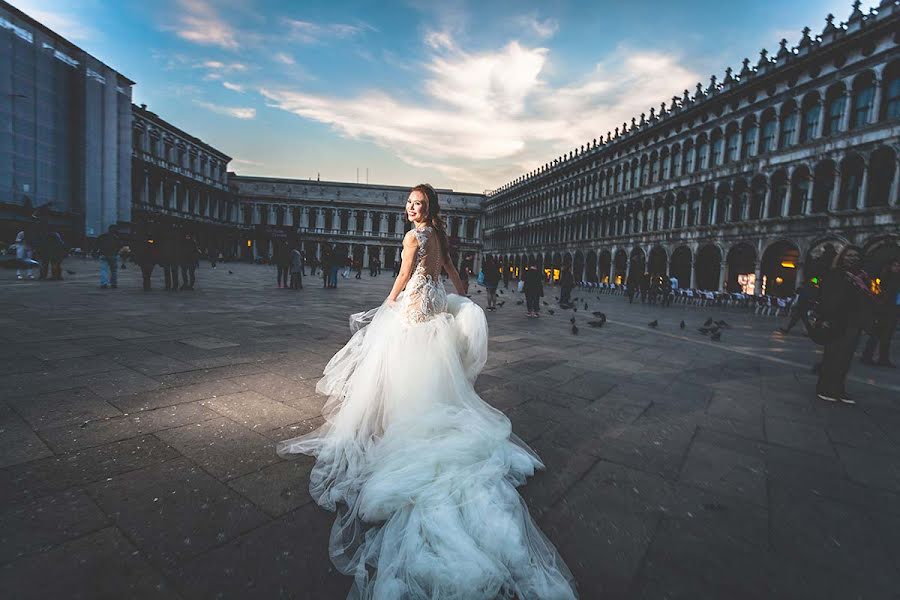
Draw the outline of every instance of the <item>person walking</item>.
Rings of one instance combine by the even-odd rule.
[[[303,263],[303,255],[298,245],[295,245],[291,251],[290,255],[291,259],[291,266],[290,289],[302,289]]]
[[[156,243],[152,236],[148,234],[139,238],[135,247],[135,254],[134,259],[141,269],[143,284],[143,291],[148,292],[152,290],[151,277],[155,266],[160,260]]]
[[[100,268],[100,289],[117,288],[118,254],[122,244],[118,237],[115,225],[110,225],[105,233],[101,234],[97,239],[97,247],[99,256]]]
[[[875,324],[864,348],[861,362],[891,368],[895,366],[890,360],[890,346],[897,326],[898,316],[900,309],[900,259],[895,258],[882,270],[879,286],[880,292],[877,297],[875,313]],[[879,357],[877,363],[873,359],[877,348]]]
[[[787,335],[799,320],[803,322],[808,331],[810,325],[808,317],[808,312],[811,308],[815,300],[817,289],[813,283],[806,281],[798,288],[796,298],[792,305],[788,326],[779,328],[780,333]]]
[[[531,263],[525,272],[523,289],[526,299],[527,316],[536,318],[540,316],[540,299],[543,295],[543,285],[541,273],[537,268],[536,264]]]
[[[179,265],[182,281],[181,290],[194,290],[196,269],[199,262],[200,252],[199,247],[196,241],[190,233],[185,232],[183,237],[180,241],[179,256]]]
[[[289,289],[289,284],[288,279],[291,267],[291,253],[286,243],[276,242],[273,249],[274,255],[273,259],[276,265],[277,273],[277,288]]]
[[[484,283],[487,293],[487,308],[492,311],[496,310],[496,297],[498,284],[500,280],[500,271],[492,256],[487,256],[485,260],[483,268],[484,278]]]
[[[559,305],[564,308],[571,307],[571,293],[574,287],[574,277],[570,265],[567,264],[563,266],[560,276],[560,296]]]
[[[22,260],[28,260],[32,259],[32,250],[30,242],[24,230],[17,233],[15,240],[16,252],[17,259]],[[33,269],[29,267],[28,269],[17,268],[17,280],[24,280],[23,273],[30,280],[34,279]]]
[[[362,277],[362,272],[363,266],[361,257],[354,260],[354,269],[356,272],[355,279],[360,280]]]
[[[835,258],[832,268],[823,278],[819,303],[816,311],[819,317],[818,328],[820,334],[824,333],[824,358],[818,371],[819,375],[816,390],[818,398],[830,402],[857,403],[846,391],[846,379],[862,330],[872,328],[873,296],[869,288],[868,276],[861,268],[861,248],[848,244]]]
[[[179,241],[177,238],[177,232],[174,228],[170,228],[162,237],[158,256],[160,266],[164,268],[165,289],[168,291],[178,291],[179,287],[179,269],[178,265],[179,253]]]

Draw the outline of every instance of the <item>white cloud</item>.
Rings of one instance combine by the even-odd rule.
[[[266,165],[264,163],[240,158],[235,158],[231,160],[232,164],[237,164],[257,167]]]
[[[238,36],[236,30],[220,17],[215,8],[206,0],[178,0],[178,7],[175,17],[177,23],[173,28],[179,37],[197,44],[215,46],[229,50],[236,50],[240,45],[237,40]]]
[[[519,16],[515,21],[517,25],[529,31],[541,39],[547,39],[552,37],[559,31],[559,24],[557,20],[550,18],[541,20],[535,14]]]
[[[227,81],[223,81],[222,85],[228,90],[243,93],[245,90],[244,86],[234,83]]]
[[[305,44],[315,44],[329,41],[335,39],[348,39],[361,34],[367,30],[376,30],[372,26],[364,23],[356,25],[341,23],[324,24],[294,19],[285,18],[281,21],[287,28],[289,41]]]
[[[403,94],[372,89],[352,97],[326,96],[288,88],[265,88],[260,90],[269,105],[333,127],[344,137],[374,141],[413,166],[437,169],[456,185],[468,189],[482,189],[499,184],[603,134],[665,100],[699,80],[698,75],[685,68],[678,56],[645,50],[637,51],[622,46],[580,79],[555,87],[544,81],[550,50],[539,47],[529,47],[514,41],[497,50],[482,52],[459,51],[452,36],[437,38],[426,36],[426,42],[436,50],[426,64],[422,81]]]
[[[256,114],[256,108],[232,107],[224,106],[202,101],[195,100],[195,103],[199,106],[216,113],[243,120],[255,119]]]
[[[274,56],[275,61],[287,65],[294,65],[295,61],[293,57],[287,53],[281,52],[277,52]]]

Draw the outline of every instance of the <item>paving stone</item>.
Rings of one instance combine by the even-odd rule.
[[[255,471],[279,460],[275,452],[275,446],[271,440],[224,417],[156,433],[158,437],[220,479],[227,480]]]
[[[97,532],[50,549],[43,553],[26,557],[3,566],[0,570],[0,587],[9,598],[26,599],[65,598],[91,600],[101,598],[151,598],[168,599],[180,597],[140,555],[123,534],[114,528],[107,528]]]
[[[8,403],[37,431],[68,425],[79,425],[87,421],[122,415],[121,411],[114,407],[87,388],[75,388],[67,390],[11,399]]]
[[[309,416],[298,410],[281,402],[269,398],[254,391],[248,391],[234,394],[229,394],[203,401],[202,404],[246,427],[253,430],[265,431],[282,427],[300,421]]]
[[[28,554],[36,553],[109,525],[109,521],[104,514],[82,490],[68,490],[63,492],[41,498],[31,502],[5,508],[0,515],[0,563],[6,563]]]
[[[111,400],[112,403],[124,412],[131,413],[198,401],[240,391],[240,386],[228,380],[213,380],[206,382],[201,382],[175,387],[168,387],[150,392],[135,394],[123,395]]]
[[[690,449],[682,470],[679,480],[712,491],[721,495],[735,497],[762,506],[767,506],[765,461],[761,458],[733,451],[695,440]]]
[[[228,484],[254,503],[272,517],[277,517],[313,501],[308,489],[310,472],[316,461],[313,457],[298,455],[294,460],[282,461],[235,479],[230,480]]]
[[[66,426],[46,431],[42,433],[47,442],[56,452],[64,453],[156,432],[192,423],[197,423],[219,417],[219,414],[205,407],[199,401],[117,416],[105,419],[89,421],[76,426]]]
[[[250,501],[231,489],[185,458],[175,460],[119,475],[91,485],[88,489],[89,493],[110,518],[140,549],[155,564],[167,571],[171,570],[182,560],[201,553],[267,521],[266,517]]]
[[[837,451],[850,479],[863,485],[895,492],[900,492],[900,464],[897,460],[895,455],[885,457],[879,454],[847,446],[838,446]]]
[[[23,420],[11,409],[7,405],[0,403],[0,468],[36,460],[51,455],[52,451],[27,423]]]
[[[830,456],[834,456],[834,450],[823,426],[806,424],[775,417],[765,417],[766,438],[772,443],[778,444],[798,449],[807,452]]]
[[[57,457],[48,457],[0,470],[0,499],[5,503],[15,503],[60,491],[168,460],[179,456],[176,451],[153,436],[142,436]]]

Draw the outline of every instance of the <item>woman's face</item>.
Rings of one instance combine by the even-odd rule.
[[[406,205],[406,212],[408,220],[414,223],[421,223],[425,221],[427,216],[427,202],[424,194],[419,191],[412,191],[409,196]]]

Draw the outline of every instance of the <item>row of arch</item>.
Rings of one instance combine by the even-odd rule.
[[[701,170],[750,158],[768,152],[789,147],[882,121],[900,119],[900,61],[894,61],[881,67],[858,72],[823,89],[810,91],[802,96],[710,129],[617,163],[574,181],[558,184],[553,187],[535,182],[533,190],[521,189],[515,191],[522,196],[488,215],[487,227],[494,227],[519,221]]]
[[[714,242],[692,245],[686,244],[641,246],[537,253],[499,255],[494,257],[509,276],[516,277],[522,268],[534,263],[552,279],[558,279],[561,268],[570,267],[576,281],[600,283],[637,284],[642,277],[650,279],[676,277],[679,288],[780,296],[792,295],[799,282],[821,276],[829,268],[834,257],[849,240],[838,236],[826,236],[806,245],[787,239],[739,241],[726,248]],[[862,245],[871,271],[875,272],[889,260],[900,257],[900,235],[874,235]]]
[[[802,162],[750,178],[738,177],[667,193],[656,197],[637,200],[493,232],[487,241],[488,251],[515,249],[537,244],[560,243],[698,226],[724,224],[890,206],[900,204],[900,164],[897,150],[891,146],[878,146],[868,153],[850,152],[840,157],[823,158],[812,165]]]

